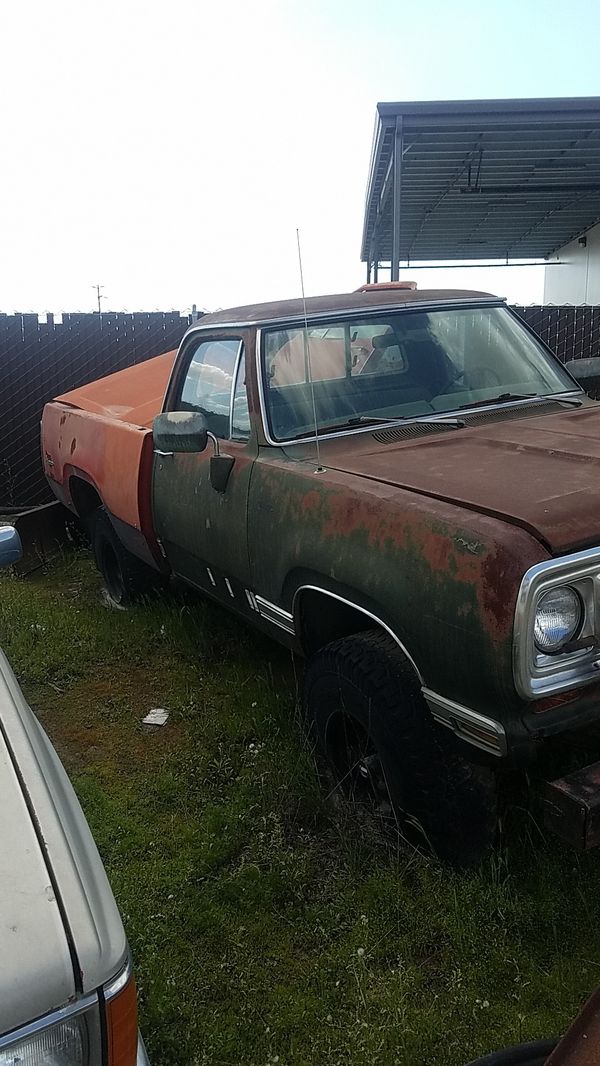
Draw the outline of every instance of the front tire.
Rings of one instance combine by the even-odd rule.
[[[124,608],[154,590],[160,584],[160,575],[129,552],[122,544],[115,531],[105,508],[101,507],[93,515],[91,526],[91,535],[93,551],[97,567],[102,574],[109,599],[114,606]]]
[[[414,670],[398,646],[384,633],[369,631],[333,642],[316,653],[307,666],[304,684],[304,708],[333,785],[335,795],[344,797],[358,814],[369,810],[385,829],[390,827],[412,841],[416,832],[438,857],[457,866],[470,866],[480,860],[493,842],[496,824],[496,798],[492,772],[474,767],[462,754],[453,735],[434,722],[424,700]]]

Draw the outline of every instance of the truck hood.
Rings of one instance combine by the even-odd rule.
[[[0,878],[0,956],[3,960],[0,978],[0,1034],[7,1032],[63,1004],[75,995],[73,968],[59,906],[15,767],[4,738],[0,736],[0,846],[2,850],[2,874]]]
[[[0,917],[0,1035],[65,1004],[79,992],[87,993],[114,976],[125,962],[128,950],[122,923],[91,833],[65,772],[45,734],[23,696],[4,654],[0,652]]]
[[[538,538],[554,555],[600,544],[600,405],[571,410],[551,411],[478,426],[468,425],[458,430],[448,430],[411,440],[393,440],[398,427],[378,431],[379,442],[372,433],[321,441],[321,457],[327,467],[401,487],[495,517],[524,528]],[[408,426],[398,432],[406,433]]]

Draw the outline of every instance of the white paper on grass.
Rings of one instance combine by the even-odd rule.
[[[169,716],[169,712],[162,708],[156,708],[151,710],[142,720],[142,723],[147,725],[162,726],[165,724]]]

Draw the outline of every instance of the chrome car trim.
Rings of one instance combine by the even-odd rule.
[[[295,635],[295,628],[293,615],[272,602],[267,600],[259,595],[255,595],[255,600],[259,614],[266,620],[276,625],[292,635]]]
[[[513,633],[513,670],[516,688],[520,696],[527,700],[531,700],[577,687],[597,678],[600,664],[600,548],[593,548],[535,564],[523,576],[516,603]],[[541,655],[534,645],[533,622],[536,604],[542,594],[551,588],[564,584],[571,586],[580,594],[585,610],[582,634],[590,639],[585,646],[552,655]]]
[[[457,735],[472,745],[501,758],[507,754],[507,742],[504,728],[500,723],[434,692],[424,687],[422,693],[435,720],[450,729]]]
[[[377,616],[368,610],[352,601],[338,594],[319,586],[308,584],[299,587],[294,594],[292,606],[294,619],[296,616],[296,600],[300,592],[305,591],[314,591],[330,597],[352,608],[368,617],[388,633],[403,652],[413,667],[422,685],[423,682],[422,675],[412,656],[406,647],[391,628]]]
[[[246,588],[245,591],[246,596],[250,609],[256,612],[258,608],[254,594],[250,589]]]
[[[150,1065],[145,1046],[141,1033],[138,1033],[138,1040],[136,1062],[135,1066],[150,1066]]]
[[[127,985],[132,978],[133,974],[131,957],[128,957],[126,963],[116,976],[111,980],[103,985],[103,992],[104,998],[107,1002],[117,996]]]
[[[233,424],[233,413],[234,399],[237,386],[237,381],[243,350],[243,341],[240,339],[235,359],[230,392],[229,421],[229,427],[228,438],[232,440]]]
[[[93,992],[47,1014],[24,1026],[0,1036],[0,1049],[5,1049],[16,1043],[26,1040],[64,1021],[84,1013],[92,1007],[98,1004],[98,993]]]

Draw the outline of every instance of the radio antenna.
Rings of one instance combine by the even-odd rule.
[[[304,344],[304,358],[310,387],[315,437],[316,459],[317,464],[315,473],[319,473],[324,471],[320,461],[320,446],[314,386],[312,371],[307,316],[300,238],[299,229],[296,227],[299,266],[302,298],[303,304],[304,328],[303,332]]]

